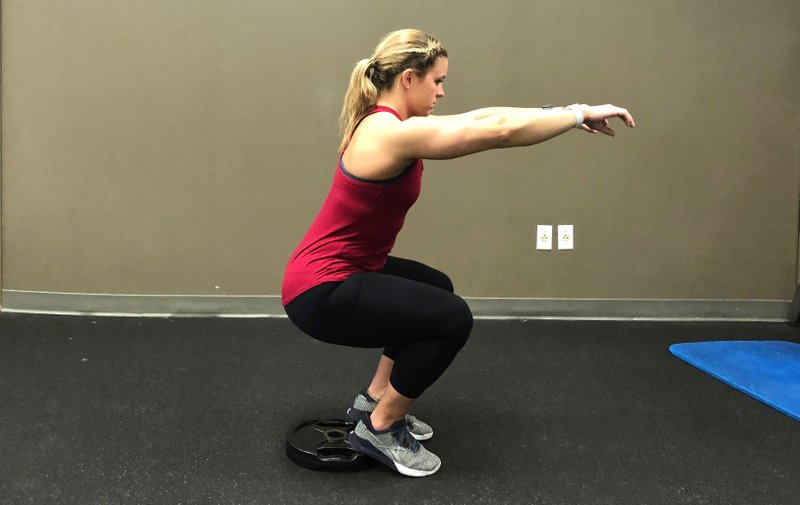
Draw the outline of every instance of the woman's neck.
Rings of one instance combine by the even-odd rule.
[[[390,92],[379,96],[376,105],[388,107],[396,111],[403,120],[408,119],[409,115],[408,110],[405,104],[405,98],[396,92]]]

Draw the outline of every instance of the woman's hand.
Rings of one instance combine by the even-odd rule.
[[[633,128],[635,124],[633,117],[627,110],[610,104],[594,106],[590,106],[585,104],[575,104],[565,107],[568,109],[578,109],[583,113],[584,121],[578,128],[591,133],[603,133],[610,136],[615,136],[615,132],[609,125],[609,119],[615,117],[620,118],[626,126]]]

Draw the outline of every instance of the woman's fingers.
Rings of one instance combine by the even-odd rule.
[[[601,122],[606,127],[608,127],[608,119],[614,117],[620,118],[626,126],[633,128],[635,126],[635,122],[631,114],[625,109],[607,103],[606,105],[589,107],[585,114],[586,121],[593,129],[599,129],[598,126]]]
[[[597,122],[590,122],[587,126],[595,133],[602,133],[606,135],[614,137],[616,132],[608,125],[607,121],[599,121]]]
[[[631,114],[625,109],[620,109],[617,115],[627,126],[631,128],[635,126],[635,122]]]
[[[615,115],[623,121],[625,125],[631,128],[635,126],[635,122],[632,116],[627,109],[615,107],[617,109]]]
[[[609,136],[613,137],[615,136],[615,132],[611,127],[607,126],[603,126],[603,127],[599,129],[599,131]]]
[[[609,126],[609,118],[618,117],[627,126],[632,128],[635,126],[635,122],[631,114],[625,109],[610,104],[595,106],[589,106],[585,104],[572,104],[566,108],[573,108],[577,107],[581,108],[584,114],[585,122],[578,128],[589,133],[602,133],[609,136],[615,136],[615,131]]]

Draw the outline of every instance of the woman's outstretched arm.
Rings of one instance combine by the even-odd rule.
[[[633,118],[627,110],[611,105],[592,106],[575,104],[567,107],[554,109],[495,107],[476,110],[462,114],[447,116],[414,117],[404,121],[385,121],[374,130],[375,138],[386,140],[385,146],[395,151],[395,155],[404,159],[422,158],[427,159],[444,159],[455,158],[490,149],[533,145],[550,139],[576,127],[576,117],[580,122],[577,126],[586,131],[614,136],[614,132],[609,125],[608,120],[616,117],[621,119],[625,125],[631,127],[635,125]]]

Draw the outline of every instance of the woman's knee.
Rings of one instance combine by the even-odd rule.
[[[449,339],[453,345],[460,349],[465,345],[473,328],[474,320],[473,315],[466,301],[459,297],[455,296],[448,315]]]
[[[450,292],[450,293],[454,293],[454,286],[451,280],[448,275],[440,271],[436,271],[435,280],[435,285],[440,288]]]

